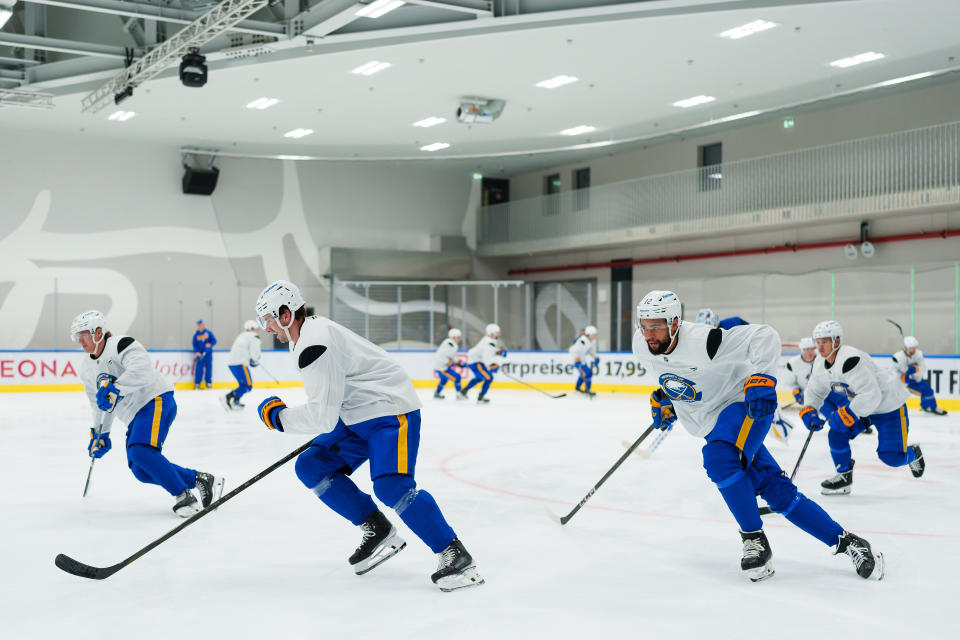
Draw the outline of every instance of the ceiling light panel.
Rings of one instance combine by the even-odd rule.
[[[352,70],[351,73],[360,75],[369,76],[379,72],[391,66],[391,63],[378,61],[371,61]]]
[[[572,76],[560,75],[555,77],[536,83],[536,87],[551,89],[555,88],[576,82],[578,78]]]
[[[441,124],[447,121],[446,119],[441,117],[428,117],[428,118],[421,120],[412,124],[417,127],[427,128]]]
[[[136,115],[136,113],[131,111],[124,111],[120,110],[111,114],[107,119],[113,121],[117,121],[122,122],[126,121],[130,119]]]
[[[935,72],[922,72],[915,74],[896,78],[878,83],[878,86],[883,87],[889,86],[933,76]]]
[[[441,142],[436,142],[431,144],[420,147],[420,150],[430,152],[432,152],[440,150],[445,149],[451,146],[449,143]]]
[[[844,68],[881,59],[885,57],[884,54],[871,51],[854,56],[833,61],[828,65],[840,68]]]
[[[277,104],[281,101],[280,100],[266,97],[261,97],[247,104],[245,108],[259,110],[264,110]]]
[[[284,137],[298,139],[312,134],[315,132],[310,129],[297,128],[284,134]]]
[[[716,97],[703,95],[699,95],[694,97],[674,102],[672,106],[683,108],[688,108],[714,101]]]
[[[597,129],[595,126],[585,125],[581,125],[579,126],[561,131],[562,135],[572,136],[579,135],[591,132]]]
[[[375,0],[375,1],[363,7],[355,13],[356,16],[372,18],[378,18],[396,9],[405,4],[403,0]]]
[[[763,20],[755,20],[755,21],[733,28],[718,34],[719,37],[735,40],[759,33],[777,27],[776,23]]]

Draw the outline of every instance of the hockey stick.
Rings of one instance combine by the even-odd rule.
[[[791,482],[793,482],[809,444],[815,431],[810,430],[800,453],[790,477]],[[760,515],[766,515],[773,512],[769,506],[760,507]]]
[[[57,555],[55,559],[56,566],[62,570],[75,576],[98,580],[102,580],[109,577],[141,557],[191,524],[195,522],[220,506],[310,447],[313,441],[312,439],[211,504],[159,538],[139,550],[118,564],[107,567],[96,567],[82,563],[62,553]]]
[[[565,397],[568,394],[564,393],[557,395],[551,394],[528,383],[503,372],[503,375],[510,379],[520,383],[545,395],[554,399]]]
[[[638,449],[634,451],[635,454],[647,460],[655,451],[665,439],[672,429],[672,426],[666,430],[661,430],[660,432],[647,450]],[[625,440],[621,442],[621,443],[624,448],[630,448],[632,443]]]
[[[273,379],[275,383],[279,384],[279,381],[262,363],[257,366],[259,366]]]
[[[656,427],[652,423],[618,460],[603,476],[574,508],[565,516],[558,516],[548,509],[545,508],[549,517],[561,525],[566,524],[584,505],[616,470],[634,451]]]
[[[86,497],[89,488],[95,461],[97,458],[93,455],[92,446],[91,448],[90,456],[91,458],[90,465],[88,469],[88,473],[84,487],[82,497]],[[96,440],[98,443],[102,432],[105,415],[102,411],[100,414],[100,423],[97,430],[96,436]]]
[[[897,323],[890,319],[885,320],[890,323],[897,328],[902,338],[903,336],[904,338],[904,333],[902,327]]]

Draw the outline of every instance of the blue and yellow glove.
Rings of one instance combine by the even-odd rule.
[[[122,398],[119,393],[119,389],[111,381],[98,388],[96,399],[98,408],[103,411],[107,412],[111,412],[115,409],[116,405]]]
[[[803,422],[807,429],[811,431],[817,431],[823,428],[824,424],[818,413],[813,407],[805,406],[800,411],[800,415]]]
[[[804,399],[803,392],[801,389],[798,388],[794,390],[793,395],[797,404],[802,406],[804,402],[803,397]]]
[[[279,415],[287,406],[278,396],[270,396],[260,403],[258,410],[258,414],[260,418],[269,429],[276,430],[282,432],[284,431]]]
[[[677,418],[671,399],[667,396],[661,388],[657,388],[650,396],[651,412],[654,426],[659,429],[666,430],[671,427]]]
[[[833,413],[835,418],[846,427],[858,431],[863,431],[866,427],[864,421],[851,411],[848,404],[846,404],[837,408],[837,410]]]
[[[776,379],[768,374],[758,373],[749,377],[744,384],[744,392],[747,409],[747,415],[754,420],[764,418],[774,414],[778,406],[778,401],[776,391]]]
[[[109,432],[100,434],[98,439],[96,429],[91,428],[91,437],[88,447],[89,455],[95,458],[100,458],[111,449],[112,445],[109,436]]]
[[[595,357],[593,360],[592,364],[593,366],[597,366],[598,365],[600,361],[599,357]]]
[[[508,352],[506,348],[502,347],[497,351],[497,354],[504,358],[506,358],[508,354]]]

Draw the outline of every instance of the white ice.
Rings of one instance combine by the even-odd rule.
[[[676,429],[650,459],[632,455],[570,523],[562,527],[547,518],[543,507],[565,514],[623,453],[622,440],[634,440],[649,422],[649,407],[642,396],[602,394],[592,401],[580,396],[553,400],[535,392],[492,390],[490,405],[432,400],[425,390],[417,482],[435,495],[446,516],[476,560],[486,585],[443,594],[428,580],[437,558],[386,509],[409,543],[406,550],[365,576],[354,576],[346,560],[359,541],[359,531],[331,512],[298,482],[290,463],[104,582],[85,580],[59,571],[52,560],[61,551],[91,565],[112,565],[182,522],[171,513],[172,499],[160,488],[137,483],[126,467],[120,426],[111,452],[96,464],[90,495],[80,498],[87,469],[88,411],[81,393],[0,394],[2,477],[0,544],[4,557],[0,594],[0,637],[13,639],[266,638],[400,639],[645,637],[682,638],[957,638],[955,607],[960,558],[960,414],[934,418],[912,410],[910,440],[923,446],[928,466],[922,480],[878,462],[872,435],[854,440],[855,482],[851,496],[819,496],[819,481],[832,474],[825,433],[816,434],[798,475],[799,488],[887,556],[887,576],[880,583],[859,579],[848,560],[774,515],[766,519],[777,574],[754,585],[739,572],[740,542],[737,527],[701,467],[700,441]],[[268,431],[257,421],[254,409],[267,390],[248,394],[244,413],[224,413],[214,391],[176,393],[180,411],[163,451],[173,462],[225,475],[229,491],[308,439]],[[768,443],[783,467],[791,469],[806,433],[795,432],[789,447]],[[371,488],[366,466],[353,475],[363,489]],[[290,404],[303,400],[302,390],[280,390]]]

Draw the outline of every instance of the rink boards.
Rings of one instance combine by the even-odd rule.
[[[76,373],[83,353],[72,351],[1,351],[0,356],[0,392],[79,391],[82,387]],[[513,351],[495,379],[494,388],[528,389],[524,382],[549,391],[570,391],[576,374],[567,352]],[[629,352],[600,353],[600,364],[594,368],[593,389],[599,391],[634,393],[649,393],[656,385],[655,377],[643,370]],[[960,356],[927,356],[930,382],[945,409],[960,409]],[[262,367],[251,369],[254,386],[264,388],[275,387],[279,388],[300,386],[299,374],[294,361],[286,350],[263,352]],[[194,363],[193,352],[159,350],[150,352],[157,370],[179,389],[193,389]],[[395,351],[390,354],[409,374],[418,388],[436,385],[436,375],[433,370],[434,353],[430,351]],[[213,388],[232,388],[236,384],[227,367],[226,351],[215,351],[213,359]],[[890,354],[874,354],[873,358],[881,368],[891,367]],[[461,365],[466,361],[466,352],[457,354],[462,376],[470,377],[470,371]],[[781,389],[782,401],[787,402],[793,400],[788,389]],[[909,406],[918,406],[917,398],[912,398]]]

